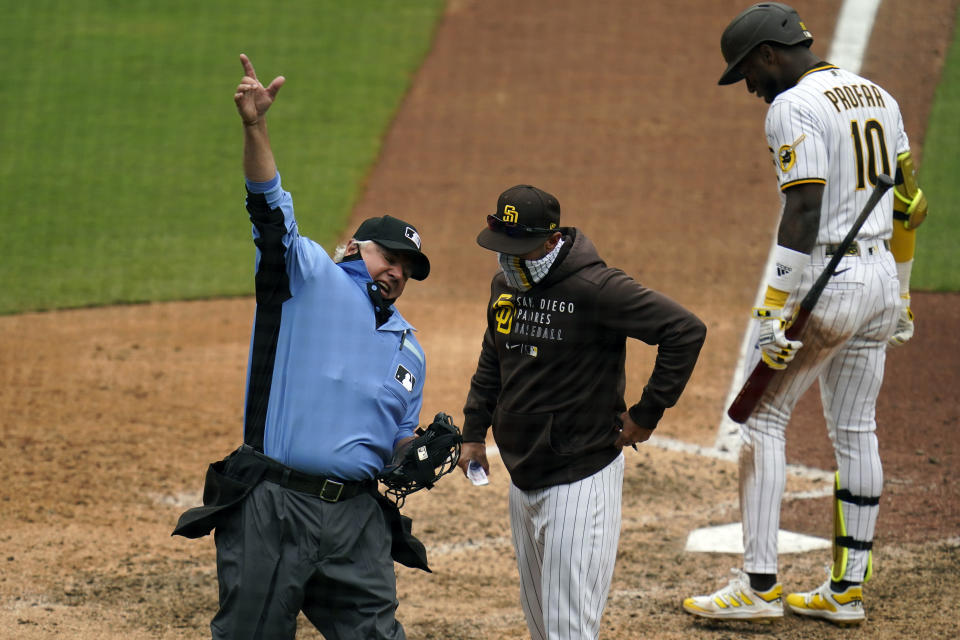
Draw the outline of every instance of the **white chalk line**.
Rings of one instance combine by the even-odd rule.
[[[706,447],[667,437],[653,435],[644,443],[639,446],[653,446],[663,450],[678,452],[731,462],[736,462],[739,452],[719,449],[715,447]],[[797,464],[787,464],[787,473],[793,476],[804,479],[823,481],[831,483],[831,490],[834,476],[833,472]],[[494,445],[489,445],[486,450],[487,457],[499,456],[499,449]]]
[[[783,497],[783,501],[820,498],[833,495],[833,474],[824,470],[798,465],[788,465],[787,473],[799,478],[822,481],[827,485],[821,489],[795,492],[786,492]],[[731,462],[735,462],[738,454],[697,445],[661,436],[653,436],[641,446],[653,446],[661,449]],[[469,540],[461,542],[443,543],[431,546],[430,551],[431,555],[447,555],[489,548],[503,548],[512,549],[512,542],[509,536],[498,536],[479,540]],[[704,518],[713,513],[729,510],[738,506],[738,499],[732,498],[726,501],[714,502],[705,508],[692,512],[677,513],[673,517],[692,518]],[[652,514],[646,514],[634,517],[624,517],[621,522],[623,528],[636,527],[663,521],[663,516]],[[499,450],[497,446],[491,445],[486,448],[487,458],[499,457]]]
[[[737,452],[724,451],[711,447],[705,447],[670,438],[654,435],[641,446],[651,446],[664,450],[694,455],[736,463]],[[787,465],[787,472],[795,477],[828,482],[830,486],[820,491],[798,492],[785,494],[783,499],[794,499],[815,498],[830,494],[832,490],[833,473],[800,465]],[[152,493],[148,495],[155,503],[180,508],[189,508],[202,504],[202,491],[192,490],[171,494]],[[441,545],[442,553],[453,553],[466,550],[510,544],[509,538],[492,538],[479,541],[471,541]],[[486,456],[491,457],[499,457],[499,448],[495,445],[491,445],[486,448]]]

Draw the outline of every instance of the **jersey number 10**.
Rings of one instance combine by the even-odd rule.
[[[857,190],[865,189],[867,179],[870,185],[876,185],[879,172],[890,176],[890,164],[882,126],[877,120],[869,120],[864,124],[862,134],[859,121],[853,120],[851,124],[851,133],[856,159]],[[878,158],[883,171],[878,171]]]

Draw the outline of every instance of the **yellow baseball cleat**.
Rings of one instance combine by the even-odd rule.
[[[783,617],[782,587],[779,583],[766,592],[756,592],[750,587],[749,578],[745,573],[737,569],[732,569],[734,576],[727,586],[709,595],[686,598],[683,602],[683,610],[697,616],[714,619],[739,620],[757,622],[769,622]]]
[[[811,617],[825,619],[839,626],[851,626],[860,624],[866,618],[862,598],[862,589],[860,585],[851,586],[841,593],[832,591],[829,579],[815,591],[789,594],[786,599],[788,607],[796,614]]]

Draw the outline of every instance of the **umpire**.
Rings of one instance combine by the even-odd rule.
[[[197,538],[215,529],[220,608],[210,624],[213,639],[294,639],[300,610],[327,639],[405,639],[404,629],[394,617],[398,604],[393,559],[428,571],[424,549],[410,534],[408,521],[378,493],[376,477],[403,444],[412,439],[421,408],[426,359],[410,325],[393,307],[409,278],[424,280],[431,269],[415,227],[389,215],[364,221],[333,262],[319,245],[299,234],[290,194],[282,189],[268,137],[265,116],[285,80],[281,75],[264,88],[248,58],[240,55],[245,74],[233,96],[243,123],[247,202],[256,248],[256,311],[248,367],[243,445],[226,459],[209,466],[202,506],[183,513],[174,534]]]

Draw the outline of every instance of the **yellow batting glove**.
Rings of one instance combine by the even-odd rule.
[[[755,307],[752,311],[752,316],[760,321],[758,336],[758,347],[761,351],[761,358],[768,367],[778,370],[783,370],[794,358],[797,351],[803,346],[803,342],[787,339],[785,335],[786,322],[783,316],[783,310],[775,307]]]

